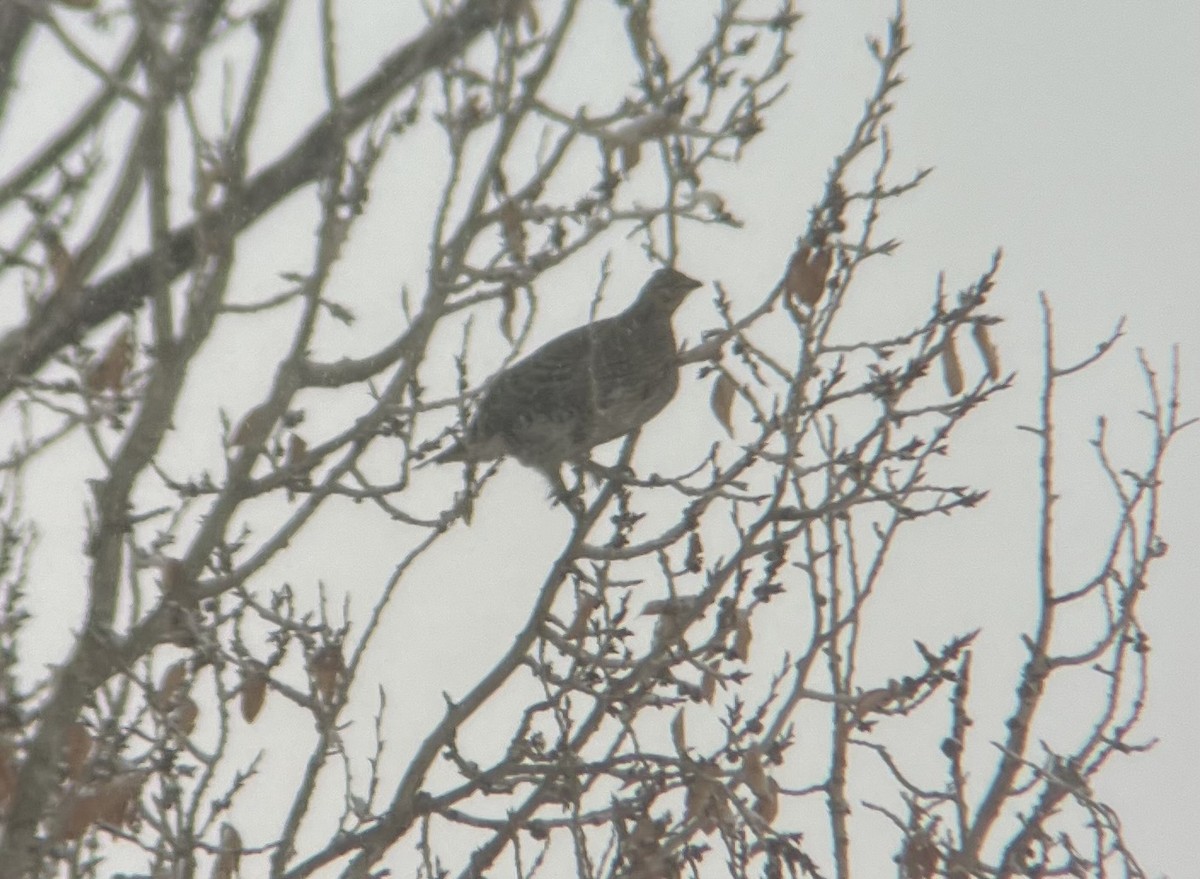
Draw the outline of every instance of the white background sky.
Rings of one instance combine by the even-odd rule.
[[[1034,419],[1040,333],[1037,292],[1045,289],[1055,306],[1062,357],[1085,356],[1122,315],[1129,315],[1128,337],[1103,366],[1064,389],[1063,460],[1065,535],[1062,564],[1074,574],[1108,521],[1087,446],[1098,413],[1133,424],[1132,411],[1143,402],[1134,353],[1140,345],[1165,373],[1172,343],[1182,343],[1184,401],[1200,413],[1200,249],[1195,241],[1200,224],[1200,5],[1177,0],[1150,4],[1100,2],[912,3],[909,9],[911,52],[892,125],[896,176],[929,165],[937,170],[918,192],[892,208],[884,227],[906,244],[888,264],[895,276],[875,277],[882,301],[861,303],[863,321],[887,312],[889,285],[921,309],[940,269],[953,290],[974,280],[998,245],[1007,255],[991,305],[1007,322],[995,333],[1007,368],[1019,370],[1018,388],[979,415],[955,444],[963,474],[993,493],[982,509],[927,527],[920,540],[896,558],[898,587],[889,612],[923,622],[877,653],[882,676],[893,658],[911,658],[911,636],[937,643],[945,633],[987,624],[976,661],[995,665],[994,677],[977,674],[977,696],[994,682],[997,702],[978,716],[997,721],[1012,703],[1006,681],[1022,658],[1017,634],[1030,618],[1034,443],[1014,426]],[[862,38],[882,33],[890,2],[806,3],[790,93],[769,115],[767,132],[752,144],[745,163],[722,178],[732,209],[748,226],[724,245],[683,253],[680,268],[753,296],[776,281],[833,157],[842,147],[876,75]],[[1172,547],[1141,607],[1153,643],[1152,691],[1143,731],[1163,739],[1152,753],[1110,765],[1099,790],[1124,816],[1130,841],[1152,875],[1196,876],[1195,828],[1200,817],[1200,599],[1194,571],[1200,570],[1198,432],[1181,442],[1168,463],[1164,535]],[[472,675],[452,657],[465,637],[477,644],[481,664],[506,642],[504,623],[524,614],[521,562],[538,563],[529,535],[544,535],[549,554],[562,530],[561,512],[544,509],[539,479],[510,464],[494,489],[523,517],[488,517],[486,502],[474,530],[457,537],[456,552],[471,553],[474,540],[515,549],[503,565],[480,569],[479,584],[435,578],[404,596],[385,657],[413,679]],[[417,17],[394,6],[366,16],[356,2],[341,8],[345,86],[351,86]],[[408,258],[411,283],[418,281],[425,232],[397,243],[404,217],[354,243],[380,255],[348,273],[343,283],[393,290]],[[52,491],[31,494],[31,513],[54,511],[49,536],[76,548],[82,520]],[[591,283],[582,273],[574,311],[547,313],[541,339],[584,318]],[[312,74],[311,33],[298,23],[284,50],[294,51],[297,82]],[[381,532],[376,557],[355,559],[354,575],[373,582],[396,561]],[[711,306],[694,296],[676,324],[691,339],[713,322]],[[318,91],[284,81],[277,109],[282,121],[306,101],[320,107]],[[667,416],[682,426],[706,417],[704,394],[683,395]],[[221,361],[231,377],[262,367],[262,348],[251,344]],[[681,41],[705,23],[694,19],[693,3],[664,3],[660,21],[676,15]],[[643,273],[639,255],[612,250],[616,277],[635,284]],[[293,252],[302,266],[312,244],[307,232],[294,241],[268,240],[271,256]],[[70,578],[72,561],[39,561],[42,578]],[[329,522],[330,548],[342,538],[363,541],[351,523]],[[440,680],[429,687],[429,711],[460,682]],[[6,131],[0,169],[7,169],[22,139]],[[599,54],[579,67],[580,87],[604,65]],[[1057,694],[1052,708],[1069,720],[1072,695]],[[293,559],[297,572],[329,561],[329,556]],[[280,256],[260,267],[267,277],[288,267]],[[58,472],[43,477],[75,491],[75,484]],[[615,282],[612,306],[626,302]],[[275,152],[264,142],[260,161]]]
[[[993,525],[992,539],[1021,541],[1022,508],[1005,509],[1012,479],[1028,479],[1031,445],[1013,438],[1004,422],[1032,417],[1037,290],[1047,290],[1056,308],[1063,350],[1083,355],[1123,313],[1130,318],[1128,341],[1103,371],[1078,388],[1079,434],[1064,439],[1063,459],[1089,463],[1084,420],[1090,413],[1119,415],[1137,391],[1132,348],[1142,346],[1162,365],[1173,342],[1181,342],[1185,397],[1195,407],[1200,371],[1200,310],[1196,309],[1200,218],[1200,115],[1200,7],[1186,2],[1135,7],[1116,3],[916,4],[909,9],[914,52],[906,67],[909,79],[894,126],[898,155],[939,170],[906,209],[912,221],[894,217],[909,245],[907,258],[963,271],[995,244],[1003,244],[1007,257],[1000,293],[992,302],[1011,319],[1000,337],[1026,384],[987,419],[1006,455],[1025,454],[996,488],[995,507],[980,514]],[[1196,874],[1195,826],[1200,813],[1200,690],[1195,673],[1200,664],[1200,599],[1195,574],[1200,565],[1196,500],[1200,487],[1195,435],[1178,447],[1167,472],[1166,535],[1173,551],[1159,571],[1143,612],[1154,642],[1153,694],[1143,730],[1164,739],[1151,755],[1113,768],[1101,788],[1118,803],[1146,867],[1178,878]],[[825,21],[840,33],[869,26],[861,5],[852,4],[855,24],[833,18],[846,13],[827,4],[812,10],[810,38]],[[1002,611],[1004,600],[968,599]],[[1089,508],[1068,498],[1065,507],[1081,514]]]
[[[913,51],[904,66],[908,78],[893,125],[898,167],[931,164],[938,169],[919,193],[891,216],[907,245],[900,263],[918,272],[945,266],[951,279],[965,277],[996,244],[1005,247],[1006,260],[994,306],[1009,320],[998,336],[1021,380],[1018,390],[989,413],[973,437],[977,454],[999,456],[992,499],[967,534],[994,547],[979,555],[989,591],[958,596],[981,619],[1018,619],[1026,609],[1005,595],[1007,576],[1028,573],[1010,546],[1027,546],[1032,443],[1013,436],[1012,425],[1033,418],[1039,334],[1036,293],[1045,289],[1056,308],[1061,350],[1082,356],[1125,314],[1130,318],[1127,341],[1103,369],[1078,385],[1062,453],[1067,476],[1088,479],[1090,416],[1130,413],[1139,386],[1132,356],[1137,345],[1164,367],[1171,343],[1181,343],[1184,396],[1195,413],[1200,376],[1200,313],[1196,301],[1200,271],[1200,113],[1200,5],[1185,3],[910,3],[908,10]],[[1152,691],[1144,732],[1163,738],[1153,753],[1109,768],[1101,791],[1121,807],[1134,847],[1149,870],[1176,877],[1197,875],[1195,829],[1200,818],[1200,598],[1195,573],[1200,567],[1200,534],[1196,500],[1200,493],[1197,436],[1191,435],[1176,450],[1166,474],[1165,535],[1172,548],[1144,605],[1144,621],[1153,637]],[[862,62],[849,50],[856,32],[867,31],[891,9],[889,3],[811,4],[801,45],[817,53],[793,96],[796,137],[806,137],[810,120],[834,113],[835,99],[853,113],[848,82]],[[1076,492],[1063,506],[1095,524],[1089,503]],[[938,580],[917,571],[926,589],[938,589]],[[828,64],[847,69],[846,77],[828,76]]]

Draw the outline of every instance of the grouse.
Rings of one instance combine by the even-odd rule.
[[[666,267],[653,273],[631,306],[618,315],[584,325],[555,338],[495,376],[486,389],[462,439],[432,460],[439,463],[486,461],[508,455],[546,474],[560,500],[566,495],[559,471],[563,462],[582,462],[591,448],[633,432],[658,414],[674,396],[679,384],[676,343],[671,324],[672,315],[688,294],[702,283]]]

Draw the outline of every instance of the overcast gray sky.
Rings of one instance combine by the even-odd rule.
[[[1011,424],[1032,419],[1038,331],[1036,293],[1045,290],[1055,306],[1062,350],[1085,355],[1122,315],[1129,315],[1128,338],[1099,378],[1084,379],[1071,409],[1078,432],[1064,451],[1072,476],[1087,478],[1089,417],[1127,413],[1139,390],[1132,355],[1138,345],[1165,368],[1171,344],[1181,343],[1184,397],[1194,414],[1200,401],[1200,310],[1197,306],[1200,245],[1200,5],[1188,2],[1144,4],[1019,2],[942,4],[915,2],[907,6],[913,51],[905,66],[908,79],[893,126],[898,166],[932,164],[937,169],[924,188],[891,217],[907,245],[901,263],[917,272],[944,265],[951,278],[967,276],[996,244],[1007,254],[995,307],[1009,319],[998,338],[1023,380],[1017,392],[996,407],[974,438],[984,449],[1003,443],[1011,460],[1007,481],[1029,480],[1032,446],[1012,437]],[[1164,521],[1171,549],[1144,607],[1144,620],[1153,637],[1152,695],[1143,731],[1162,739],[1153,752],[1109,767],[1102,792],[1120,806],[1132,841],[1147,868],[1175,877],[1196,875],[1195,829],[1200,809],[1200,596],[1195,573],[1200,567],[1198,436],[1191,435],[1170,461]],[[815,52],[792,99],[798,108],[851,102],[849,86],[834,99],[824,65],[855,67],[852,36],[888,13],[890,3],[808,3],[804,46]],[[978,518],[986,527],[970,534],[1003,542],[1029,510],[1013,503],[1003,480]],[[972,595],[963,602],[1004,613],[1004,578],[991,574],[993,599]],[[801,138],[823,111],[800,109],[790,119]],[[1088,509],[1085,499],[1070,509]]]
[[[1018,632],[1028,621],[1026,568],[1033,537],[1033,442],[1015,428],[1034,419],[1040,339],[1038,291],[1052,298],[1064,356],[1087,354],[1124,314],[1129,318],[1127,339],[1100,369],[1065,391],[1063,478],[1078,487],[1064,499],[1064,510],[1101,529],[1105,500],[1087,453],[1096,414],[1128,419],[1143,400],[1134,352],[1140,346],[1165,372],[1173,342],[1182,344],[1184,402],[1200,413],[1200,310],[1195,306],[1200,265],[1200,3],[1034,2],[910,4],[911,43],[892,131],[897,175],[931,165],[937,170],[918,192],[891,209],[884,226],[905,243],[889,264],[895,275],[874,278],[880,290],[931,290],[941,269],[953,290],[976,278],[998,246],[1006,259],[992,305],[1007,321],[996,333],[1007,367],[1019,371],[1018,388],[981,413],[955,445],[966,474],[993,493],[983,508],[929,527],[926,539],[899,557],[897,605],[921,616],[930,636],[988,625],[976,657],[1011,673],[1020,655]],[[863,37],[882,32],[891,2],[805,3],[791,90],[768,118],[768,130],[724,179],[733,212],[744,218],[753,248],[709,248],[684,253],[679,266],[696,277],[755,294],[776,281],[834,155],[842,148],[875,76]],[[1132,846],[1152,872],[1180,878],[1196,874],[1195,828],[1200,812],[1200,611],[1197,434],[1181,443],[1170,461],[1164,520],[1170,551],[1142,608],[1153,646],[1152,691],[1142,730],[1162,740],[1150,753],[1109,765],[1101,792],[1123,814]],[[393,622],[397,644],[420,640],[429,669],[408,668],[409,675],[457,672],[439,653],[435,615],[464,615],[491,630],[509,607],[522,611],[520,594],[462,595],[435,588],[411,595]],[[419,15],[388,2],[340,5],[345,82],[352,85]],[[510,465],[496,490],[516,492],[503,503],[528,505],[527,519],[488,518],[486,503],[473,531],[458,536],[450,551],[468,553],[474,539],[502,546],[515,534],[548,534],[547,552],[562,524],[560,511],[533,508],[544,489],[537,477]],[[380,289],[380,265],[420,264],[425,238],[397,246],[394,223],[372,246],[370,229],[355,246],[378,248],[380,258],[347,270],[342,284]],[[51,486],[73,484],[58,470],[28,505],[51,519],[48,538],[76,548],[82,524]],[[710,305],[690,301],[676,326],[692,340],[714,321]],[[583,320],[590,288],[581,275],[578,310],[547,315],[542,337]],[[307,100],[317,112],[321,95],[276,82],[288,99],[278,105],[283,126]],[[704,27],[688,0],[673,0],[660,15],[677,17],[680,39]],[[252,372],[264,349],[249,345],[220,361],[231,378]],[[363,577],[381,577],[395,561],[384,534],[378,535],[379,557],[356,560]],[[615,277],[627,284],[642,275],[641,256],[613,251]],[[678,400],[669,418],[704,418],[704,394]],[[300,263],[312,247],[308,237],[268,242],[273,256],[294,251]],[[39,560],[41,577],[70,579],[70,559]],[[0,171],[9,166],[23,142],[10,131],[0,143]],[[597,56],[578,70],[582,90],[603,66],[602,46],[588,46]],[[501,560],[515,582],[523,557],[537,554],[518,540],[513,558]],[[431,711],[456,682],[430,686]],[[888,308],[882,301],[861,303],[863,321]],[[1010,707],[1011,689],[997,690],[996,715]],[[328,522],[333,547],[351,523]],[[298,50],[293,63],[299,77],[314,61]],[[311,45],[302,21],[290,46]],[[261,266],[267,277],[283,269],[281,257]],[[315,562],[297,557],[293,570],[303,573]],[[1070,693],[1055,708],[1070,719]],[[227,400],[228,385],[215,389],[213,400]]]

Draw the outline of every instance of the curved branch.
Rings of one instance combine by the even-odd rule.
[[[219,227],[240,233],[290,194],[321,177],[342,133],[366,125],[396,94],[462,51],[476,38],[509,15],[513,0],[469,0],[455,13],[436,20],[424,32],[381,63],[377,72],[344,97],[337,120],[328,112],[304,133],[288,152],[252,177],[239,197],[171,234],[165,251],[144,254],[84,290],[75,300],[38,313],[30,321],[0,337],[0,401],[6,398],[62,348],[115,314],[137,308],[153,292],[155,262],[170,279],[176,277],[192,264],[209,229]]]

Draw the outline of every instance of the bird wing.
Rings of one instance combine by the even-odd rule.
[[[502,373],[497,381],[511,401],[522,407],[538,411],[566,407],[576,409],[586,404],[589,392],[588,364],[592,356],[594,326],[578,328],[553,339]]]
[[[678,382],[673,338],[668,320],[661,326],[653,320],[630,321],[623,315],[580,327],[553,339],[501,373],[493,381],[481,401],[467,444],[480,449],[498,437],[516,456],[533,461],[561,460],[600,443],[627,433],[657,413],[672,398]]]
[[[591,385],[587,365],[592,351],[593,326],[576,329],[555,338],[497,375],[480,404],[476,425],[477,436],[484,437],[500,434],[511,436],[522,434],[534,423],[574,423],[577,430],[584,429],[591,410]]]
[[[595,401],[598,409],[604,410],[614,406],[630,405],[647,396],[657,396],[657,392],[671,386],[668,397],[673,394],[677,368],[674,338],[668,320],[645,322],[617,321],[605,329],[603,337],[598,337],[590,365],[596,388]]]

